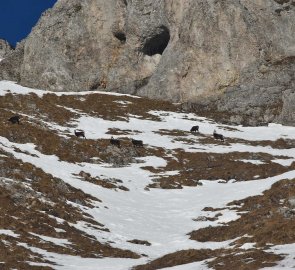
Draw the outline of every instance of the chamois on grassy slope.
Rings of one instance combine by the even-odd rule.
[[[20,120],[21,116],[17,115],[11,117],[7,120],[13,124],[17,124],[16,123],[20,124]]]
[[[110,140],[110,144],[116,146],[120,148],[120,140],[112,138],[114,137],[112,136]]]
[[[222,134],[218,134],[214,129],[213,136],[215,139],[220,139],[218,140],[224,141],[224,136]]]
[[[75,131],[74,129],[74,133],[76,137],[81,137],[85,139],[86,139],[85,134],[85,132],[84,131],[80,129],[76,129]]]
[[[191,132],[198,132],[199,130],[199,126],[193,126],[190,131]]]
[[[143,147],[143,141],[141,140],[137,140],[133,139],[131,140],[134,147]]]

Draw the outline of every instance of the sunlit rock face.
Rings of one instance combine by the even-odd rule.
[[[14,66],[5,75],[0,71],[1,78],[8,78],[18,74],[17,79],[24,85],[58,91],[62,90],[77,91],[93,89],[103,89],[186,103],[186,108],[197,110],[214,110],[218,112],[226,112],[227,116],[225,120],[233,123],[254,125],[274,121],[294,125],[295,83],[294,75],[295,67],[295,7],[294,0],[240,0],[199,0],[108,0],[59,0],[53,8],[45,13],[24,43],[22,58],[18,66]]]

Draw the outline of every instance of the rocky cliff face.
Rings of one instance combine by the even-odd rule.
[[[8,53],[11,52],[12,48],[7,41],[6,41],[2,39],[0,39],[0,58],[1,60],[6,57]]]
[[[21,78],[20,73],[21,69],[21,65],[23,61],[23,57],[24,45],[25,41],[18,43],[16,48],[14,49],[9,45],[7,41],[3,40],[2,41],[2,55],[3,59],[0,62],[0,79],[6,79],[14,81],[20,81]]]
[[[198,0],[108,0],[59,0],[53,9],[46,12],[28,37],[18,49],[19,65],[0,64],[0,77],[18,79],[21,84],[53,90],[72,90],[103,89],[134,94],[185,103],[185,108],[197,110],[204,113],[216,112],[223,116],[223,120],[240,124],[256,124],[273,121],[295,125],[295,81],[294,75],[295,67],[295,0]]]

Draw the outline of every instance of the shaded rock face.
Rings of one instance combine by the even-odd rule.
[[[8,53],[12,51],[12,47],[10,46],[8,42],[2,39],[0,39],[0,59],[6,58],[5,57]]]
[[[71,90],[76,91],[94,89],[103,89],[146,96],[152,98],[170,100],[176,102],[188,102],[187,108],[204,110],[209,109],[228,113],[227,121],[255,125],[260,123],[273,121],[295,125],[294,107],[295,101],[294,83],[295,59],[295,0],[219,0],[147,0],[143,1],[139,0],[59,0],[53,8],[45,13],[28,38],[24,41],[22,65],[8,69],[12,75],[4,75],[0,70],[0,78],[18,75],[21,84],[53,90]]]
[[[23,61],[23,57],[24,41],[21,42],[17,44],[16,48],[14,49],[5,41],[4,40],[0,40],[0,47],[2,50],[0,49],[0,59],[3,58],[0,62],[0,79],[3,79],[15,81],[20,81],[21,76],[20,78],[21,65]]]

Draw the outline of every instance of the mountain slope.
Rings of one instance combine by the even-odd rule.
[[[180,105],[131,96],[97,91],[56,93],[26,88],[11,82],[0,81],[1,122],[0,137],[0,196],[1,200],[0,239],[0,261],[6,269],[131,269],[196,269],[258,269],[278,265],[275,269],[289,269],[295,265],[294,257],[295,177],[295,128],[273,124],[266,127],[248,127],[223,125],[204,117],[182,112]],[[12,124],[6,120],[14,114],[21,115],[21,124]],[[110,136],[121,139],[121,148],[109,144]],[[74,137],[75,128],[84,129],[86,139]],[[133,147],[130,138],[143,140],[144,147]],[[226,141],[215,140],[212,135],[213,130],[223,134]],[[198,125],[200,132],[194,134],[189,131],[193,125]]]
[[[210,111],[224,112],[229,123],[254,125],[275,122],[294,126],[295,82],[295,56],[294,41],[295,9],[294,0],[279,1],[275,0],[254,1],[250,0],[226,0],[222,1],[208,0],[160,0],[108,0],[89,0],[85,1],[73,0],[59,0],[52,9],[45,12],[30,34],[16,49],[14,53],[0,63],[0,78],[18,81],[23,85],[56,91],[75,91],[99,89],[132,94],[177,102],[189,103],[187,107],[197,112]]]

